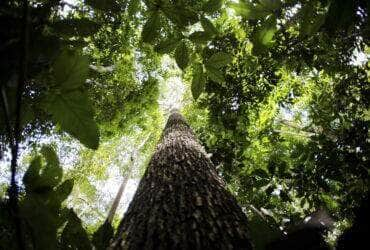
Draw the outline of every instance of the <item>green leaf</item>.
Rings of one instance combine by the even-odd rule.
[[[220,68],[227,65],[232,62],[233,57],[230,54],[222,52],[218,52],[214,54],[213,54],[207,62],[207,64],[215,68]]]
[[[54,197],[57,198],[58,202],[60,203],[67,199],[70,194],[72,191],[74,185],[74,181],[71,179],[67,179],[69,180],[65,180],[62,184],[58,186],[56,190],[55,189]]]
[[[38,184],[41,188],[48,187],[52,188],[56,186],[60,183],[63,173],[63,171],[59,163],[58,157],[53,148],[49,146],[43,146],[41,150],[42,155],[43,155],[46,160],[46,165],[42,171],[40,176],[40,180]]]
[[[87,18],[73,18],[71,19],[64,19],[55,21],[50,24],[50,26],[54,32],[58,33],[62,36],[70,37],[75,36],[79,36],[83,37],[90,36],[94,34],[99,30],[100,26],[100,25],[93,21]]]
[[[69,92],[60,94],[55,94],[51,99],[51,101],[48,106],[49,110],[53,117],[54,121],[60,124],[61,128],[68,133],[79,140],[83,144],[88,147],[92,149],[97,149],[99,145],[99,131],[96,123],[93,118],[93,111],[86,92],[76,91]]]
[[[81,221],[72,209],[70,209],[68,217],[68,221],[62,233],[61,238],[61,248],[64,249],[85,249],[87,250],[92,249],[91,243],[85,230],[82,226]]]
[[[203,5],[202,10],[205,12],[209,14],[212,14],[219,10],[222,6],[223,2],[223,0],[209,0]]]
[[[197,43],[205,43],[212,39],[212,34],[201,31],[196,31],[189,35],[189,38],[192,42]]]
[[[218,31],[210,20],[204,17],[202,17],[201,20],[201,24],[205,32],[210,34],[217,35],[218,33]]]
[[[261,5],[265,8],[271,11],[274,11],[280,8],[281,6],[281,0],[260,0]]]
[[[196,23],[198,20],[198,16],[196,12],[187,8],[183,5],[178,5],[168,4],[164,6],[161,9],[164,13],[168,19],[169,19],[180,28],[184,28],[189,25]]]
[[[175,51],[175,58],[176,62],[180,69],[185,70],[189,63],[189,51],[185,41],[182,41],[177,47]]]
[[[39,178],[39,173],[41,169],[41,157],[39,156],[37,156],[33,158],[29,167],[25,173],[23,178],[23,182],[25,186],[27,192],[32,191],[37,187],[37,182]]]
[[[162,54],[171,53],[177,46],[180,41],[178,38],[170,37],[160,42],[154,47],[155,51]]]
[[[228,3],[228,6],[234,10],[236,14],[245,18],[248,20],[258,19],[262,19],[272,12],[267,10],[260,5],[253,5],[252,3],[240,1],[237,3],[232,2]]]
[[[203,71],[203,65],[199,63],[198,63],[194,65],[193,70],[193,76],[191,88],[192,95],[195,100],[197,100],[201,93],[204,92],[206,79]]]
[[[57,85],[58,85],[64,90],[70,90],[79,88],[85,83],[88,73],[88,67],[89,63],[87,57],[83,56],[78,53],[74,51],[68,50],[64,50],[57,58],[53,65],[53,75]]]
[[[22,201],[20,205],[20,214],[22,218],[26,221],[32,233],[34,245],[34,249],[48,249],[52,250],[57,249],[57,229],[60,223],[60,219],[58,217],[58,213],[55,213],[55,211],[51,211],[42,198],[38,195],[28,194]]]
[[[275,42],[273,38],[274,38],[274,36],[277,31],[276,23],[276,19],[274,16],[270,16],[262,25],[253,36],[252,39],[253,47],[253,51],[252,49],[253,54],[257,55],[265,51],[269,48],[273,46]]]
[[[143,28],[141,35],[142,39],[143,42],[151,44],[154,44],[155,39],[158,35],[160,27],[160,15],[158,11],[156,11],[152,13],[152,14],[148,19],[144,25]]]
[[[210,79],[216,82],[221,83],[221,84],[225,82],[225,79],[222,72],[219,69],[207,64],[206,65],[206,72]]]
[[[105,221],[98,229],[93,235],[93,239],[92,242],[96,248],[98,250],[104,250],[108,248],[110,243],[110,240],[113,238],[114,232],[113,228],[109,222]]]
[[[120,11],[119,4],[115,1],[117,0],[85,0],[86,4],[87,4],[96,9],[104,11],[113,11],[115,12]]]

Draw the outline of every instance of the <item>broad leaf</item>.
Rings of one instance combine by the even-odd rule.
[[[59,184],[61,180],[63,173],[63,171],[59,163],[58,157],[55,152],[54,149],[48,146],[44,146],[41,150],[42,155],[43,155],[46,160],[46,164],[41,173],[40,178],[38,185],[43,188],[49,188],[47,187],[53,188]]]
[[[112,228],[111,224],[106,221],[105,221],[98,229],[93,235],[93,237],[92,242],[97,250],[104,250],[108,248],[110,243],[110,241],[113,237],[114,233],[113,226]]]
[[[212,67],[216,68],[220,68],[227,65],[227,64],[231,63],[233,58],[230,54],[222,52],[218,52],[214,54],[213,54],[207,62],[207,65],[209,65]]]
[[[155,51],[162,54],[171,53],[177,46],[180,41],[179,39],[172,37],[170,37],[158,43],[155,47]]]
[[[142,36],[142,40],[143,42],[153,44],[155,40],[155,39],[158,35],[158,34],[160,27],[160,15],[158,11],[154,11],[156,12],[153,12],[144,25],[141,35]]]
[[[189,25],[196,23],[198,21],[198,17],[197,13],[192,10],[189,9],[182,5],[177,5],[170,4],[163,6],[161,9],[164,13],[168,19],[169,19],[180,28],[184,28]]]
[[[116,0],[85,0],[86,4],[87,4],[96,9],[106,11],[116,11],[114,12],[120,11],[119,5]]]
[[[210,14],[212,14],[217,11],[222,7],[223,1],[224,0],[208,0],[203,6],[202,10],[207,13]]]
[[[201,20],[201,24],[205,32],[210,34],[217,35],[218,33],[218,31],[210,20],[204,17],[202,17]]]
[[[206,65],[206,72],[210,79],[216,82],[221,83],[221,84],[225,82],[225,79],[222,72],[219,69],[207,64]]]
[[[85,249],[87,250],[92,249],[91,243],[85,230],[82,226],[81,221],[72,209],[70,209],[68,217],[68,221],[67,224],[64,229],[61,236],[61,245],[62,249]]]
[[[274,44],[274,36],[277,31],[276,23],[276,19],[274,16],[270,16],[262,25],[253,36],[252,38],[253,46],[253,54],[257,55],[263,52]]]
[[[90,36],[94,34],[99,30],[100,26],[95,22],[87,18],[74,18],[72,19],[64,19],[56,21],[50,24],[50,26],[54,32],[66,37],[79,36],[83,37]]]
[[[59,94],[55,94],[52,98],[49,104],[49,110],[53,117],[54,121],[60,124],[61,128],[68,133],[79,140],[83,144],[88,147],[92,149],[97,149],[99,144],[99,131],[97,126],[93,118],[93,113],[91,105],[89,101],[86,93],[78,91],[73,91],[67,93]]]
[[[42,157],[38,156],[34,158],[33,159],[29,167],[25,173],[23,178],[23,182],[25,186],[26,190],[26,192],[32,192],[37,186],[39,178],[39,173],[41,169],[41,158]]]
[[[175,53],[175,58],[176,62],[180,69],[184,70],[188,65],[189,61],[189,50],[185,42],[186,41],[182,41],[177,47]]]
[[[203,71],[203,67],[202,64],[198,63],[194,65],[193,70],[193,76],[191,88],[192,95],[195,100],[197,100],[201,93],[204,92],[206,79]]]
[[[197,43],[206,43],[210,40],[212,39],[213,34],[201,31],[196,31],[189,35],[189,38],[192,42]]]
[[[253,5],[252,3],[241,1],[237,3],[232,2],[227,5],[234,10],[237,15],[244,17],[244,18],[253,20],[254,19],[261,19],[271,13],[270,11],[264,8],[260,5]]]
[[[74,51],[68,50],[64,50],[57,58],[53,65],[53,75],[57,85],[64,90],[70,90],[79,88],[85,83],[88,73],[88,65],[89,63],[87,57],[83,56],[78,53]]]

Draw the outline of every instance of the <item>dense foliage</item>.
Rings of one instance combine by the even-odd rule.
[[[285,231],[316,210],[326,210],[338,224],[353,220],[353,212],[369,190],[370,170],[369,128],[370,124],[369,3],[365,0],[240,0],[236,1],[212,0],[193,1],[189,0],[88,0],[74,1],[46,0],[2,0],[0,4],[0,85],[1,89],[0,128],[0,159],[12,167],[8,192],[2,196],[0,222],[0,245],[10,249],[25,246],[31,249],[89,249],[93,243],[99,250],[108,245],[113,228],[103,220],[108,207],[101,209],[104,214],[85,230],[80,219],[96,217],[99,206],[85,211],[79,203],[82,194],[85,203],[93,203],[97,196],[96,181],[109,178],[108,172],[116,168],[124,175],[130,174],[126,162],[134,147],[142,154],[139,173],[143,169],[160,134],[167,111],[158,104],[166,82],[172,77],[180,78],[188,88],[183,99],[185,115],[231,190],[247,213],[251,213],[252,237],[256,246],[263,249],[267,242],[264,233],[273,231],[268,237],[281,234],[279,226]],[[71,168],[65,169],[65,178],[56,153],[62,158],[76,158]],[[27,164],[17,162],[22,147],[30,149]],[[82,144],[77,150],[65,150],[76,141]],[[55,146],[45,146],[39,140],[46,137]],[[168,55],[175,63],[168,63]],[[62,139],[53,142],[55,136]]]

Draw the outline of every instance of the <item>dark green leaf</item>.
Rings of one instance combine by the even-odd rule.
[[[67,224],[64,229],[61,236],[61,245],[62,249],[68,249],[72,250],[77,249],[81,249],[87,250],[92,249],[92,247],[87,234],[85,230],[82,226],[81,221],[72,209],[71,209],[68,216],[68,220]]]
[[[192,95],[195,100],[197,100],[201,93],[204,91],[205,87],[205,83],[206,81],[205,76],[203,70],[203,65],[199,63],[198,63],[194,65],[193,70],[193,76],[191,88]]]
[[[252,38],[253,46],[253,54],[257,55],[265,51],[269,48],[273,46],[275,41],[274,40],[274,36],[277,31],[276,23],[276,19],[274,16],[270,16],[262,25],[253,36]]]
[[[160,27],[160,15],[158,11],[154,11],[156,12],[153,12],[144,25],[141,35],[142,37],[142,41],[146,43],[154,44],[155,39],[158,35]]]
[[[50,26],[53,30],[55,32],[63,36],[71,37],[72,36],[82,36],[80,37],[90,36],[94,34],[99,30],[100,26],[95,22],[87,18],[75,18],[71,19],[64,19],[56,21],[50,24]]]
[[[49,110],[53,117],[54,121],[60,124],[62,129],[76,138],[83,144],[88,147],[92,149],[97,149],[99,144],[99,131],[96,123],[93,118],[93,113],[92,108],[86,93],[78,91],[74,91],[63,94],[57,94],[52,97],[49,106]]]
[[[227,53],[222,52],[218,52],[214,54],[213,54],[207,62],[207,64],[215,68],[220,68],[227,65],[232,62],[232,58],[233,59],[231,55]]]
[[[174,23],[181,28],[185,28],[187,26],[195,23],[198,21],[198,17],[197,13],[192,10],[189,9],[182,5],[174,5],[170,4],[172,5],[164,5],[162,9],[166,16],[168,18]]]
[[[271,11],[275,11],[277,9],[281,7],[281,0],[260,0],[261,5],[265,8]]]
[[[222,7],[223,1],[224,0],[208,0],[203,6],[202,10],[207,13],[210,14],[212,14],[217,11]]]
[[[53,148],[48,146],[44,146],[41,150],[42,155],[43,155],[46,160],[46,164],[40,175],[40,180],[38,184],[41,187],[48,187],[52,188],[58,185],[61,180],[63,173],[61,166],[60,168],[58,157],[55,152]]]
[[[64,90],[70,90],[79,88],[85,83],[88,73],[88,61],[87,57],[83,56],[78,53],[74,51],[68,50],[64,50],[57,58],[53,65],[53,75],[57,85],[58,85]]]
[[[104,11],[113,11],[115,12],[120,11],[119,5],[116,0],[85,0],[86,4],[87,4],[96,9]]]
[[[270,14],[270,13],[271,12],[264,8],[260,5],[253,5],[252,3],[240,1],[237,3],[232,2],[227,5],[234,10],[236,14],[245,18],[249,20],[257,19],[261,19]]]
[[[95,246],[97,250],[104,250],[108,248],[110,243],[110,241],[113,237],[114,232],[113,228],[109,222],[105,221],[103,225],[101,225],[95,233],[94,233],[92,241],[93,245]]]
[[[36,156],[32,161],[23,178],[23,182],[25,186],[27,192],[32,191],[36,188],[39,177],[39,173],[41,169],[41,158],[40,156]]]
[[[54,194],[55,198],[57,198],[59,203],[60,203],[67,199],[67,198],[70,194],[72,191],[74,185],[74,181],[71,179],[67,179],[69,180],[66,180],[60,185],[56,189]]]
[[[160,42],[154,47],[155,51],[162,54],[171,53],[177,46],[180,41],[179,39],[172,37],[170,37]]]
[[[210,79],[216,82],[221,83],[221,84],[225,82],[225,79],[222,72],[219,69],[207,64],[206,65],[206,72]]]
[[[189,61],[189,51],[185,41],[182,41],[177,47],[175,51],[175,58],[176,62],[180,69],[185,70],[185,69],[188,65]]]
[[[205,43],[212,39],[212,34],[201,31],[196,31],[189,35],[189,38],[192,42],[197,43]]]
[[[217,35],[218,33],[218,31],[210,20],[204,17],[202,17],[201,20],[201,24],[205,32],[210,34]]]

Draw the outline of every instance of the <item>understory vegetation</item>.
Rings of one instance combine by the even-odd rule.
[[[256,249],[265,249],[268,244],[289,232],[309,216],[320,215],[326,241],[334,248],[338,236],[353,223],[356,210],[370,191],[370,61],[370,2],[364,0],[182,0],[0,0],[0,249],[94,249],[107,248],[155,148],[171,110],[178,109],[185,117],[231,193],[248,216],[251,240]],[[106,219],[119,186],[125,177],[128,181],[120,206],[112,220]]]

